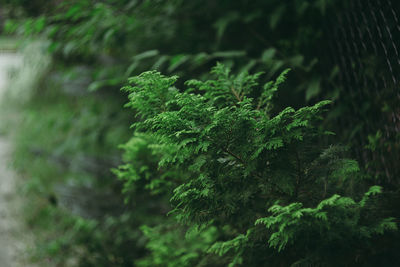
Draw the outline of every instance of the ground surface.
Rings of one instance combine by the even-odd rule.
[[[0,267],[13,267],[32,266],[26,261],[28,249],[31,243],[31,235],[23,226],[23,217],[21,213],[21,198],[17,188],[17,176],[10,167],[12,147],[11,143],[5,134],[0,131]],[[8,52],[0,52],[0,105],[7,90],[8,74],[10,67],[16,67],[22,63],[21,57],[16,54]],[[2,111],[0,106],[0,113]]]

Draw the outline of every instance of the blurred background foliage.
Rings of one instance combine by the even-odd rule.
[[[20,108],[20,112],[15,139],[15,165],[26,178],[23,189],[33,200],[27,208],[27,221],[39,234],[36,255],[38,261],[49,259],[59,266],[165,266],[201,266],[226,265],[224,259],[203,258],[207,247],[218,238],[212,229],[186,239],[173,221],[164,216],[171,208],[165,204],[169,200],[168,184],[128,188],[109,171],[122,163],[122,150],[117,146],[124,143],[137,151],[125,159],[149,166],[157,164],[147,145],[151,140],[134,139],[136,143],[127,143],[132,133],[129,127],[135,120],[130,111],[123,108],[127,96],[119,90],[130,77],[150,69],[158,70],[164,74],[180,76],[176,87],[181,88],[182,82],[194,77],[201,80],[209,79],[209,70],[219,60],[235,72],[264,72],[260,84],[273,79],[287,67],[293,70],[274,98],[273,115],[286,106],[297,108],[315,103],[323,99],[332,99],[334,104],[323,125],[337,133],[336,140],[350,147],[351,154],[360,161],[362,169],[374,177],[376,184],[382,185],[395,195],[399,185],[399,132],[400,122],[398,77],[400,62],[397,45],[400,39],[399,23],[400,3],[389,1],[292,0],[288,1],[271,0],[237,1],[185,0],[0,0],[0,24],[2,36],[18,37],[30,74],[16,73],[9,109]],[[168,233],[163,240],[156,239],[160,232]],[[152,176],[151,170],[143,170],[142,175]],[[121,191],[130,192],[121,196]]]

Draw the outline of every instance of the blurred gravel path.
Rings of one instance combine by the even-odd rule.
[[[31,266],[22,260],[26,257],[26,249],[30,235],[24,232],[20,206],[20,198],[17,192],[16,183],[16,175],[9,166],[12,148],[10,143],[4,135],[0,134],[0,267],[14,267]],[[22,63],[21,57],[13,53],[0,53],[0,106],[5,92],[7,88],[8,74],[9,67],[15,67]],[[1,105],[0,110],[1,113]]]

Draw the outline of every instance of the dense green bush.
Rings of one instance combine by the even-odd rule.
[[[170,213],[181,225],[181,232],[194,231],[202,240],[186,245],[186,249],[182,250],[176,237],[171,241],[171,232],[158,229],[166,225],[153,228],[144,227],[144,232],[149,236],[152,262],[156,265],[181,266],[201,266],[210,253],[217,253],[223,260],[207,260],[208,266],[224,265],[230,262],[230,266],[241,264],[245,266],[289,266],[304,263],[334,266],[366,265],[369,261],[368,250],[373,247],[371,241],[398,228],[393,218],[385,218],[377,214],[370,206],[382,191],[381,187],[373,186],[364,193],[366,178],[360,173],[357,162],[343,157],[343,148],[333,146],[323,149],[318,141],[325,133],[317,126],[328,100],[296,110],[289,107],[273,116],[270,111],[271,98],[285,78],[286,72],[282,73],[276,81],[267,83],[260,89],[257,81],[261,73],[250,75],[244,72],[236,76],[230,74],[230,70],[219,63],[212,71],[217,79],[205,81],[190,80],[185,84],[190,88],[181,93],[174,85],[178,77],[166,77],[157,72],[146,72],[129,80],[134,85],[123,88],[130,93],[128,106],[134,109],[140,120],[133,124],[135,131],[134,137],[124,146],[126,163],[115,173],[123,180],[129,197],[135,198],[134,191],[143,187],[156,194],[170,195],[173,208]],[[147,149],[152,159],[147,161],[136,144]],[[173,248],[177,249],[176,253],[168,253],[166,262],[160,261],[159,257]],[[203,252],[193,254],[191,245]]]

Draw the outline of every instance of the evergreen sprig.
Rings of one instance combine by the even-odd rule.
[[[187,82],[188,90],[180,91],[174,87],[177,77],[166,77],[155,71],[146,72],[129,80],[132,85],[123,88],[130,94],[128,106],[134,109],[141,119],[132,125],[136,132],[132,140],[125,146],[126,162],[117,172],[125,181],[126,189],[144,182],[149,190],[157,190],[157,185],[167,185],[162,192],[171,197],[172,212],[177,221],[201,232],[214,227],[220,240],[209,243],[209,249],[203,251],[204,255],[213,252],[225,258],[232,266],[241,264],[254,266],[265,258],[274,258],[273,262],[286,262],[289,258],[292,263],[307,259],[322,260],[327,248],[344,246],[356,240],[360,243],[398,228],[392,218],[377,217],[373,220],[365,220],[365,213],[372,212],[367,203],[381,193],[381,187],[372,187],[363,195],[353,189],[362,182],[357,162],[344,157],[345,149],[339,146],[324,148],[319,145],[319,139],[330,133],[322,131],[318,125],[330,101],[322,101],[312,106],[295,109],[289,107],[275,115],[271,114],[272,97],[285,78],[288,71],[284,71],[276,80],[266,84],[259,89],[257,81],[262,73],[251,75],[245,72],[233,76],[223,64],[218,64],[211,72],[217,79],[204,81],[192,80]],[[154,157],[147,166],[138,155],[140,149],[130,144],[139,142],[139,147],[145,146]],[[275,251],[287,253],[288,257],[284,260]]]

